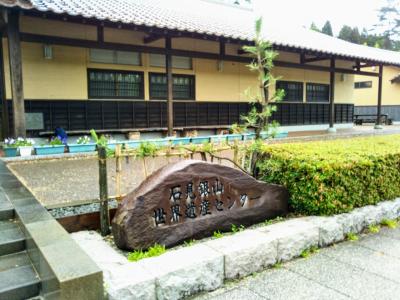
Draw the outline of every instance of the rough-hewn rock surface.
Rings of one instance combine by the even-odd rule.
[[[286,189],[277,185],[268,184],[258,181],[239,170],[228,167],[201,161],[187,160],[165,166],[146,179],[139,187],[124,198],[112,223],[113,233],[116,245],[123,249],[131,249],[148,248],[156,243],[171,246],[192,238],[199,238],[211,235],[216,230],[226,231],[231,229],[232,224],[241,225],[250,225],[267,219],[286,214],[288,209],[288,194]]]

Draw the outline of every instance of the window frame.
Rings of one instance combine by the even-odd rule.
[[[172,74],[173,78],[175,76],[190,78],[193,80],[193,84],[192,89],[193,97],[188,99],[181,98],[177,98],[173,97],[173,100],[182,101],[196,101],[196,76],[193,74],[176,74]],[[158,72],[149,72],[148,74],[149,88],[149,99],[152,100],[167,100],[168,94],[165,98],[161,97],[156,97],[152,96],[152,87],[151,76],[154,75],[162,75],[167,76],[167,74],[166,73]]]
[[[88,99],[92,100],[101,99],[118,99],[139,100],[144,100],[145,90],[144,92],[145,86],[144,78],[145,80],[144,72],[140,71],[136,71],[111,69],[106,69],[88,68],[87,71],[87,81]],[[90,78],[90,72],[112,73],[131,74],[139,75],[141,78],[140,88],[139,93],[139,97],[123,96],[95,96],[91,95],[91,91],[90,86],[91,83]]]
[[[281,80],[277,80],[275,84],[275,90],[281,89],[285,90],[283,88],[279,88],[278,85],[280,83],[284,83],[297,84],[301,85],[301,98],[297,100],[288,100],[283,98],[282,101],[282,102],[287,103],[303,103],[304,101],[304,82],[299,81]],[[286,97],[286,92],[285,95]]]
[[[357,89],[362,89],[371,88],[373,87],[373,83],[372,80],[368,80],[370,81],[362,81],[354,82],[354,88]],[[363,86],[360,84],[364,84],[367,83],[371,85],[369,86]]]
[[[322,103],[327,104],[325,103],[330,103],[330,84],[323,83],[307,82],[306,85],[305,97],[306,103]],[[308,95],[308,91],[307,87],[310,85],[324,86],[328,88],[328,95],[327,100],[319,100],[321,99],[315,100],[309,100]]]

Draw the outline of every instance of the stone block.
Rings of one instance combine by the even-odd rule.
[[[355,210],[357,211],[364,215],[364,227],[368,227],[369,225],[373,225],[378,224],[381,222],[383,214],[382,208],[379,206],[368,205],[361,208]]]
[[[261,232],[268,234],[270,238],[278,240],[278,250],[277,261],[287,261],[300,255],[303,251],[319,244],[319,228],[314,224],[305,218],[299,218],[271,225],[257,229]]]
[[[357,210],[354,210],[353,212],[341,214],[336,216],[337,220],[342,226],[344,235],[346,235],[349,233],[358,233],[362,231],[365,226],[365,215]]]
[[[139,140],[141,135],[140,132],[128,132],[127,135],[127,139],[130,140]]]
[[[105,283],[105,288],[108,295],[108,299],[113,300],[156,300],[156,291],[155,280],[152,274],[143,268],[139,263],[129,262],[128,263],[113,269]]]
[[[277,259],[277,252],[278,240],[256,230],[247,230],[243,232],[206,242],[205,245],[208,246],[224,255],[225,267],[225,279],[233,279],[243,277],[262,270],[263,269],[276,263]]]
[[[383,219],[388,219],[390,220],[395,219],[398,217],[396,211],[396,204],[398,204],[394,201],[384,201],[386,202],[382,202],[377,205],[380,208],[381,212],[381,218],[382,216],[381,222],[382,220]]]
[[[182,135],[182,137],[197,137],[198,135],[198,131],[196,130],[183,130]]]
[[[154,275],[156,283],[156,293],[157,299],[181,299],[195,294],[199,292],[215,290],[223,285],[224,275],[224,258],[222,254],[202,244],[198,244],[190,247],[186,247],[167,252],[160,256],[147,259],[137,262],[137,264],[143,266],[143,268]]]
[[[338,220],[336,216],[331,217],[311,217],[309,220],[319,228],[319,246],[324,247],[340,241],[344,240],[345,236],[342,224]]]

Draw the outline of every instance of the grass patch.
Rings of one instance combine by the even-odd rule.
[[[213,234],[213,238],[215,239],[222,238],[223,237],[223,233],[222,233],[218,230],[219,231],[215,231]]]
[[[378,225],[372,224],[368,226],[368,231],[369,233],[373,233],[374,234],[379,233],[380,229],[380,226]]]
[[[155,245],[151,247],[146,251],[140,250],[136,250],[128,254],[128,260],[132,262],[135,262],[145,258],[154,257],[158,256],[166,252],[166,249],[164,245],[155,244]]]
[[[272,267],[272,268],[277,269],[281,269],[282,267],[282,263],[280,262],[275,263]]]
[[[347,240],[352,241],[358,241],[359,239],[358,235],[355,233],[350,232],[350,234],[349,232],[346,236]]]
[[[316,246],[311,246],[310,248],[303,250],[301,254],[299,255],[303,258],[307,258],[312,254],[317,253],[319,252],[319,248]]]
[[[398,221],[396,220],[383,219],[381,222],[382,225],[385,226],[390,227],[388,228],[393,229],[397,228],[398,224]]]
[[[232,233],[235,233],[243,231],[245,228],[243,225],[238,226],[234,224],[232,224],[231,229]]]
[[[184,246],[187,247],[194,245],[194,243],[197,241],[194,239],[190,239],[192,240],[184,241]]]
[[[267,220],[264,221],[264,225],[270,225],[283,221],[284,219],[285,218],[279,216],[273,219]]]

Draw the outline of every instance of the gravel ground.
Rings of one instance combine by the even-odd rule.
[[[87,204],[75,206],[69,206],[51,209],[48,210],[51,215],[56,219],[71,216],[79,215],[88,213],[97,212],[100,210],[100,204],[98,203],[93,203],[91,204]],[[110,200],[109,203],[109,207],[110,209],[115,208],[117,208],[118,204],[116,200]]]

